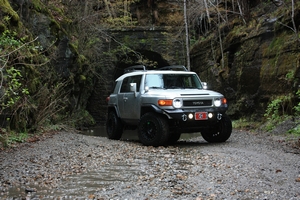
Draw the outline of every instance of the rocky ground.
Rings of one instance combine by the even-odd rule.
[[[54,134],[47,134],[33,141],[25,143],[14,148],[0,152],[0,199],[136,199],[192,199],[196,200],[213,199],[280,199],[293,200],[300,199],[300,151],[297,145],[291,146],[286,138],[278,134],[257,134],[240,130],[234,130],[231,137],[227,142],[220,144],[208,144],[199,136],[190,137],[186,139],[181,139],[175,146],[153,148],[141,145],[136,139],[123,139],[119,141],[109,140],[105,137],[84,135],[72,132],[62,132]]]

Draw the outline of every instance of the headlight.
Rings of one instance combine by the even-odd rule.
[[[219,99],[215,99],[214,101],[214,105],[217,107],[219,107],[223,104],[227,104],[227,102],[226,98],[223,98]]]
[[[221,103],[221,99],[216,99],[214,100],[214,104],[216,107],[220,107],[222,102]]]
[[[177,98],[173,100],[173,107],[176,108],[181,108],[183,104],[183,103],[182,99],[179,99]]]

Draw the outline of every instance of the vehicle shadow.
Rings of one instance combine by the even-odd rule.
[[[213,146],[220,147],[218,146],[228,145],[229,142],[230,144],[230,139],[226,142],[222,143],[209,143],[204,140],[201,135],[201,133],[183,133],[180,138],[176,143],[165,146],[166,147],[188,147],[203,146],[201,147],[209,146],[209,147]],[[138,138],[137,131],[135,130],[125,130],[120,141],[128,142],[143,146],[140,142]],[[82,134],[86,135],[102,137],[107,137],[105,127],[103,126],[98,126],[100,127],[95,127],[86,131],[82,132]]]
[[[216,147],[220,147],[225,146],[231,143],[231,141],[229,140],[225,142],[219,143],[210,143],[206,142],[203,138],[199,137],[197,138],[191,139],[189,140],[181,139],[175,143],[164,146],[164,147],[168,148],[173,147],[181,148],[194,147],[212,147],[212,146]],[[143,146],[143,144],[141,144],[138,138],[121,138],[120,142],[121,141],[131,143],[133,143],[140,146]]]

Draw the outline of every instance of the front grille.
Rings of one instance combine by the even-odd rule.
[[[193,107],[198,106],[212,106],[212,100],[184,100],[183,102],[183,106],[187,106],[185,107],[191,106],[195,106]]]

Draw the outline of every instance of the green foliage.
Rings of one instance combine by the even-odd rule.
[[[16,143],[21,143],[25,141],[29,137],[27,132],[15,133],[17,132],[10,131],[12,132],[7,132],[7,130],[3,129],[1,129],[0,140],[1,143],[3,147],[10,147],[14,145]]]
[[[29,93],[28,89],[23,87],[21,81],[22,78],[21,71],[16,69],[13,67],[6,69],[6,81],[8,86],[5,91],[3,101],[0,101],[2,108],[13,108],[18,102],[21,98],[25,98],[25,96],[29,95]]]
[[[0,114],[11,116],[17,120],[15,125],[19,127],[23,130],[26,130],[26,118],[21,118],[25,113],[26,103],[24,103],[29,96],[29,91],[25,84],[21,70],[16,67],[18,66],[13,63],[17,61],[20,62],[22,61],[22,56],[20,56],[20,52],[24,44],[24,40],[22,37],[21,39],[17,38],[17,33],[13,31],[5,30],[0,36],[0,95]],[[16,142],[23,142],[27,137],[27,133],[24,132],[19,134],[11,130],[10,126],[12,118],[8,117],[6,120],[8,125],[7,130],[9,131],[1,131],[1,137],[0,139],[3,146],[10,146]],[[4,20],[11,20],[6,16]]]
[[[0,113],[4,112],[8,112],[15,113],[17,109],[24,105],[24,100],[28,98],[29,93],[28,89],[24,83],[23,77],[20,69],[17,69],[14,64],[14,59],[19,58],[19,61],[21,61],[19,52],[23,45],[22,39],[17,39],[16,32],[4,31],[0,37],[0,48],[1,52],[0,57],[1,75],[0,80],[1,78],[1,83],[0,87],[2,94],[0,98],[0,103],[1,107],[0,109]]]
[[[94,123],[92,117],[85,113],[77,114],[77,110],[85,107],[85,98],[91,90],[85,89],[95,70],[90,68],[95,66],[89,64],[90,60],[94,59],[102,49],[98,47],[101,42],[98,38],[99,34],[92,35],[90,30],[86,31],[89,26],[94,32],[94,26],[87,25],[86,21],[82,21],[81,39],[86,38],[88,41],[82,40],[80,44],[75,36],[69,41],[75,45],[68,46],[77,59],[74,63],[74,67],[70,73],[69,77],[60,77],[57,73],[56,66],[51,65],[49,61],[57,59],[57,44],[53,42],[58,38],[52,38],[49,45],[44,39],[39,38],[39,41],[43,42],[43,46],[39,44],[37,39],[31,39],[32,35],[28,31],[21,23],[18,15],[11,7],[9,1],[5,0],[0,0],[0,10],[3,11],[0,21],[0,114],[8,117],[5,126],[5,134],[0,128],[0,149],[1,143],[8,147],[15,142],[23,142],[27,131],[31,133],[46,130],[61,130],[69,121],[73,121],[76,126],[78,121],[85,124],[90,123]],[[50,22],[49,27],[53,37],[63,34],[68,35],[68,33],[76,29],[68,30],[71,26],[66,21],[64,14],[63,6],[51,10],[38,0],[33,0],[31,3],[32,9],[28,12],[43,12]],[[47,1],[48,5],[63,5],[56,2]],[[76,12],[81,19],[82,17],[81,12]],[[129,17],[128,13],[122,13]]]
[[[266,112],[264,115],[266,117],[271,120],[275,120],[279,119],[286,114],[287,114],[287,110],[290,110],[292,105],[292,101],[293,95],[291,94],[287,94],[289,95],[284,95],[276,97],[275,99],[271,101],[267,107]]]
[[[137,25],[137,22],[132,20],[133,19],[129,16],[123,16],[121,17],[114,17],[116,18],[111,17],[106,19],[106,24],[107,22],[110,26],[115,27],[133,26]]]
[[[84,110],[79,110],[75,112],[72,115],[65,123],[66,124],[71,127],[78,128],[87,127],[93,125],[95,125],[95,121],[88,111]]]
[[[260,124],[258,124],[260,123],[253,120],[251,120],[244,118],[242,118],[238,120],[233,120],[232,123],[232,127],[236,129],[254,129],[258,128]]]
[[[16,33],[11,31],[4,31],[0,37],[0,72],[0,95],[0,114],[9,115],[6,129],[22,132],[28,129],[36,129],[48,119],[51,119],[58,114],[58,112],[65,108],[68,102],[64,98],[65,93],[56,94],[61,90],[60,86],[58,90],[51,85],[50,91],[46,96],[41,95],[42,90],[40,82],[49,82],[49,80],[54,81],[50,72],[51,72],[42,61],[44,60],[38,45],[33,41],[26,42],[24,38],[18,38]],[[31,94],[30,88],[35,88],[32,91],[36,94]],[[35,66],[41,66],[44,65],[42,69]],[[41,69],[43,73],[39,72]]]
[[[289,113],[287,112],[293,109],[292,104],[293,95],[291,94],[286,95],[278,96],[271,101],[268,105],[265,113],[264,116],[267,117],[268,121],[266,126],[266,130],[269,131],[273,129],[279,122],[283,121],[288,118],[289,118]]]
[[[300,116],[300,102],[298,102],[298,104],[294,106],[294,110],[295,110],[297,116]],[[299,101],[300,97],[300,89],[298,89],[297,93],[296,91],[296,96],[298,99]]]
[[[19,17],[17,13],[13,10],[8,0],[0,0],[0,9],[3,13],[3,16],[12,16],[8,18],[11,19],[16,22],[17,21],[19,21]]]
[[[272,130],[279,123],[293,116],[297,116],[296,117],[300,116],[300,102],[296,105],[293,104],[293,100],[296,96],[296,99],[300,99],[300,88],[296,93],[296,95],[290,94],[286,95],[278,96],[271,101],[268,105],[265,113],[264,116],[267,117],[268,121],[267,121],[265,129],[268,131]],[[290,130],[289,133],[293,133],[298,134],[300,133],[300,127],[298,124],[298,126]]]
[[[6,53],[8,53],[12,50],[21,46],[23,42],[18,39],[16,39],[17,32],[12,32],[8,30],[6,30],[1,34],[0,39],[0,48],[1,54],[2,56],[0,58],[3,59],[3,55]]]
[[[289,130],[288,133],[293,135],[298,136],[300,137],[300,124],[298,125],[292,129]]]
[[[124,1],[122,0],[118,0],[113,2],[108,1],[104,1],[106,9],[107,15],[108,13],[108,17],[103,19],[104,24],[110,25],[109,26],[110,28],[114,27],[115,28],[119,28],[131,26],[135,26],[137,25],[137,21],[133,20],[132,13],[131,15],[130,9],[130,5],[136,3],[140,1],[138,0],[128,0]]]
[[[286,75],[287,82],[288,81],[293,81],[295,78],[295,74],[294,70],[290,70]]]

